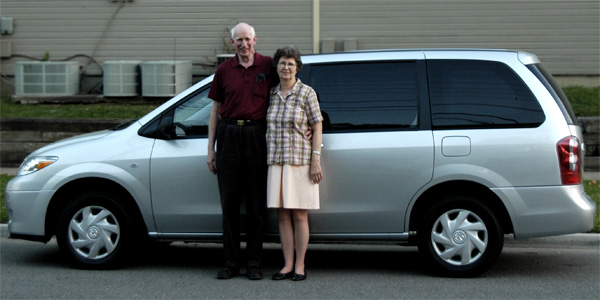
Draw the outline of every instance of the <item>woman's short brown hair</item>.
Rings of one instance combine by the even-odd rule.
[[[275,54],[273,56],[273,66],[276,67],[282,57],[285,58],[292,58],[295,60],[296,64],[296,71],[298,72],[301,70],[302,64],[300,53],[297,47],[293,45],[287,45],[276,50]]]

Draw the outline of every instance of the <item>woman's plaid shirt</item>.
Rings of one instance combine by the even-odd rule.
[[[305,138],[305,134],[313,124],[323,121],[316,93],[310,86],[303,84],[298,78],[297,81],[284,100],[280,88],[280,84],[271,89],[269,107],[267,113],[267,132],[266,137],[268,154],[267,157],[267,164],[308,165],[311,163],[312,148],[312,141]]]

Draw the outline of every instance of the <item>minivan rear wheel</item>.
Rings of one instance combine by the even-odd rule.
[[[86,192],[75,197],[63,210],[60,217],[56,234],[58,244],[61,250],[76,266],[84,268],[109,268],[118,265],[126,254],[132,239],[132,227],[125,208],[117,201],[117,197],[107,192]]]
[[[472,277],[480,275],[491,267],[503,249],[504,239],[501,227],[496,217],[490,208],[482,204],[476,197],[464,195],[456,195],[454,196],[447,196],[427,211],[425,215],[425,220],[418,232],[418,245],[420,253],[425,255],[436,273],[443,276],[462,277]]]

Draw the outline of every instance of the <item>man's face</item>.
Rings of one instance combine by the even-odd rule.
[[[235,46],[237,55],[242,59],[249,58],[253,56],[255,52],[253,48],[256,42],[256,36],[252,36],[252,33],[250,29],[246,27],[241,27],[237,29],[235,37],[231,40],[231,44]]]

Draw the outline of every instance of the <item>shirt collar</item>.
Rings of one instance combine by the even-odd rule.
[[[264,58],[262,55],[258,54],[259,53],[255,51],[254,56],[254,60],[252,65],[250,66],[257,66],[261,64]],[[237,54],[237,52],[234,56],[234,60],[232,64],[233,69],[234,68],[237,67],[241,65],[241,63]]]
[[[290,95],[294,94],[298,94],[300,89],[301,89],[302,83],[300,79],[299,78],[295,78],[298,80],[296,82],[290,91]],[[281,83],[279,83],[273,90],[273,94],[276,94],[281,92]]]

